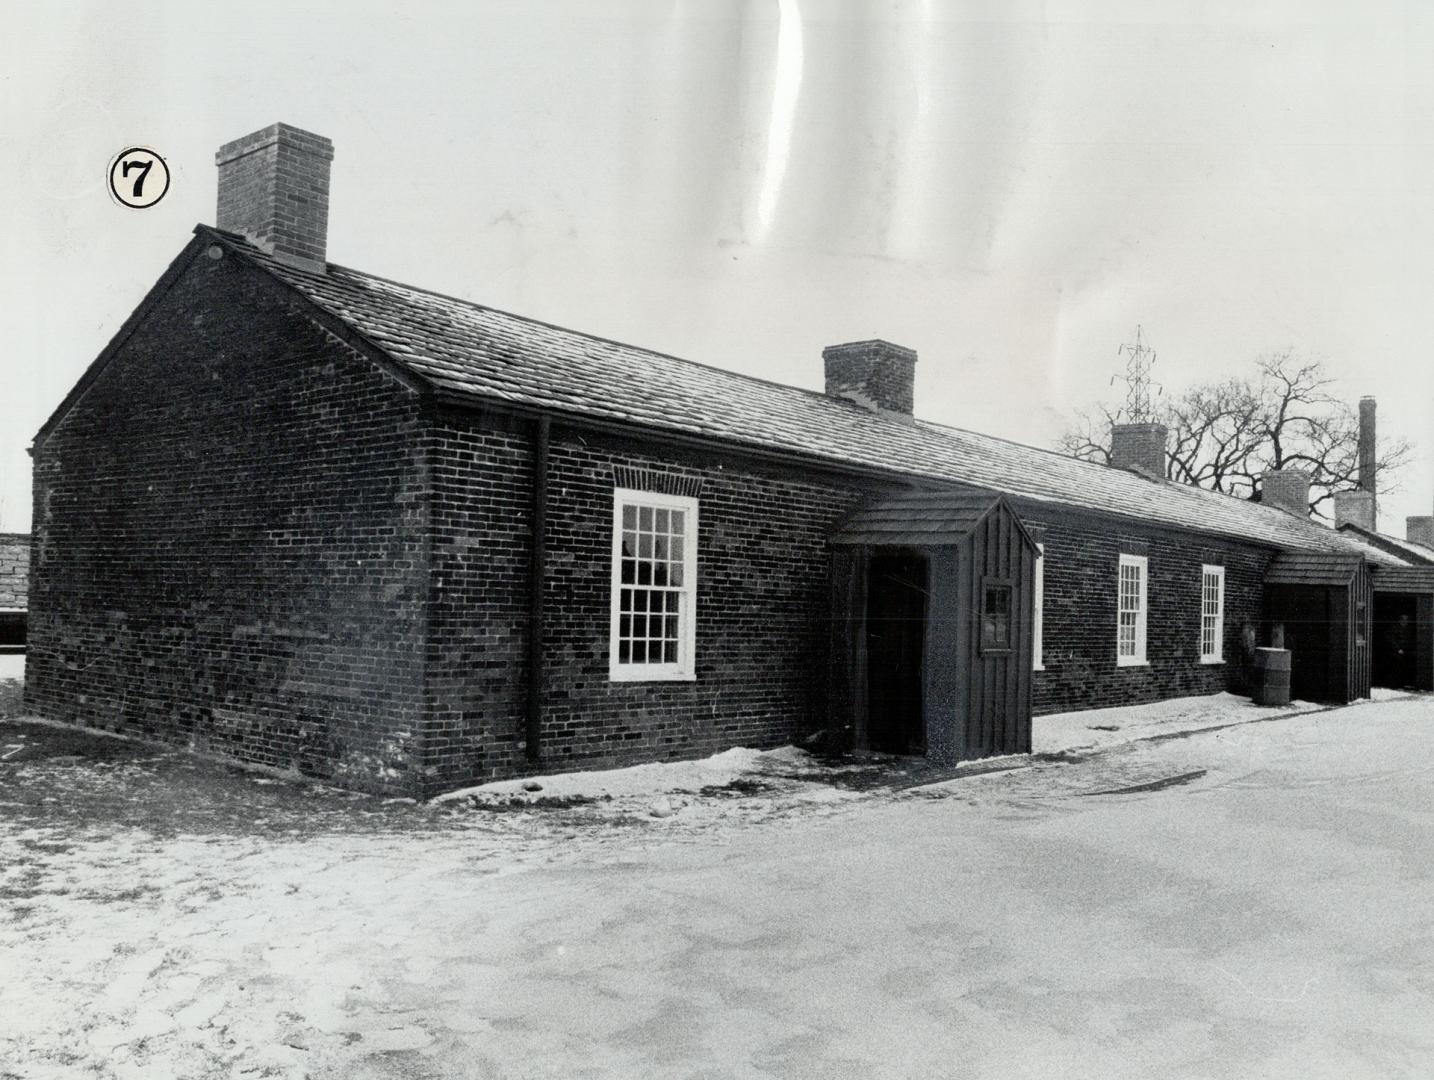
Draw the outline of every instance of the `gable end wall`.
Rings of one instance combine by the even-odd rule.
[[[238,259],[194,260],[36,447],[27,707],[42,716],[145,737],[337,780],[354,787],[413,793],[415,734],[421,706],[426,490],[417,438],[421,425],[418,395],[310,321],[284,290]]]

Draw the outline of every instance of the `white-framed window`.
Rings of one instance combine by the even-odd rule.
[[[1202,569],[1200,637],[1200,659],[1202,663],[1213,664],[1223,662],[1224,608],[1224,593],[1225,571],[1223,566],[1204,564]]]
[[[1118,576],[1117,661],[1117,666],[1134,666],[1147,664],[1147,593],[1148,559],[1144,556],[1121,554],[1119,558]]]
[[[610,678],[616,681],[663,680],[689,680],[695,677],[694,654],[698,520],[698,502],[693,498],[618,488],[614,489],[611,585]]]
[[[1033,658],[1033,670],[1044,670],[1043,653],[1043,607],[1045,544],[1037,542],[1038,555],[1035,561],[1033,588],[1032,646]]]

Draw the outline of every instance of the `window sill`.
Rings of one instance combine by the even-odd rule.
[[[616,683],[655,682],[695,681],[696,677],[694,672],[650,670],[614,669],[609,671],[609,681]]]
[[[1199,658],[1202,665],[1220,665],[1224,663],[1223,657],[1203,657]]]
[[[1116,664],[1117,668],[1145,667],[1149,667],[1149,661],[1144,659],[1118,658]]]

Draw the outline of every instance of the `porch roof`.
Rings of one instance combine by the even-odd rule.
[[[1434,593],[1434,565],[1400,567],[1386,566],[1374,566],[1372,575],[1373,585],[1376,592],[1418,593]]]
[[[857,509],[838,526],[831,543],[849,545],[934,546],[959,544],[980,522],[999,507],[1005,507],[1016,527],[1034,549],[1035,543],[1003,496],[984,493],[908,492],[879,498]]]
[[[1286,585],[1346,586],[1353,580],[1363,562],[1363,556],[1330,552],[1286,551],[1277,555],[1270,564],[1265,577],[1265,584]]]

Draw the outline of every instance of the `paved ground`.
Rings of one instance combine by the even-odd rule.
[[[762,777],[687,800],[665,819],[595,808],[490,810],[386,802],[253,776],[124,743],[0,724],[0,887],[0,1076],[38,1077],[1054,1077],[1427,1077],[1434,1074],[1434,699],[1387,702],[1121,747],[1008,772],[896,788]]]

